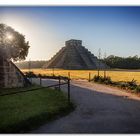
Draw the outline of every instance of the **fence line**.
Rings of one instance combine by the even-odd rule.
[[[55,79],[59,80],[58,83],[59,84],[55,84],[43,87],[31,89],[18,91],[4,94],[0,94],[0,96],[6,96],[11,95],[18,94],[26,92],[38,90],[48,88],[54,87],[58,87],[60,92],[61,88],[61,85],[67,85],[68,96],[68,100],[70,103],[70,79],[68,78],[64,78],[66,77],[58,76],[60,77],[55,78],[57,77],[45,78],[40,78],[39,76],[40,80],[40,85],[42,85],[42,81],[41,83],[42,79]],[[66,81],[62,83],[61,80],[62,80]]]

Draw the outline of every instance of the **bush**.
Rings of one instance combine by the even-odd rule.
[[[108,84],[119,87],[123,89],[129,89],[135,92],[136,93],[140,93],[140,85],[137,85],[136,80],[132,79],[132,81],[126,81],[128,82],[122,81],[116,82],[112,81],[110,77],[106,77],[95,75],[93,79],[91,79],[95,82],[106,84],[108,85]]]
[[[100,76],[95,75],[93,79],[92,79],[94,82],[98,82],[100,78]]]
[[[122,89],[123,88],[133,90],[135,90],[136,86],[137,88],[136,80],[133,79],[132,81],[122,82],[118,82],[118,83]]]
[[[136,81],[137,80],[132,79],[132,81],[129,81],[127,82],[130,87],[136,87],[137,86]]]
[[[107,84],[111,84],[112,82],[111,78],[110,77],[106,77],[95,75],[93,79],[94,82],[104,83]]]
[[[32,72],[27,72],[25,73],[26,77],[31,78],[36,78],[37,77],[35,73],[31,71]]]
[[[118,82],[117,85],[118,83],[118,87],[125,89],[128,87],[128,83],[126,82]]]
[[[112,84],[112,81],[110,77],[108,76],[103,79],[106,81],[103,81],[107,84]]]
[[[115,85],[121,88],[126,89],[135,90],[136,86],[137,88],[136,80],[132,79],[134,80],[130,81],[125,82],[127,81],[122,81],[116,82],[116,84]]]
[[[139,85],[135,88],[134,92],[135,90],[135,93],[140,93],[140,85]]]
[[[36,76],[41,78],[42,76],[42,74],[39,74]]]

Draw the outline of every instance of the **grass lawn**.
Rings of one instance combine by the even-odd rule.
[[[30,91],[18,94],[9,95],[5,96],[0,96],[0,133],[23,133],[33,129],[39,126],[44,123],[54,119],[59,116],[64,115],[71,111],[73,109],[73,105],[68,103],[67,98],[63,93],[52,89],[42,89],[38,90]],[[3,93],[6,92],[7,94],[8,90],[6,89],[2,90],[0,90],[2,94]],[[12,89],[8,91],[14,91],[20,90],[23,88],[18,88],[20,89]]]

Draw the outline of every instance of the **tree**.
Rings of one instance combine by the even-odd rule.
[[[111,55],[109,56],[105,59],[103,61],[112,68],[116,68],[127,69],[140,69],[140,59],[137,55],[132,57],[133,56],[125,57],[127,58],[123,57],[122,57]]]
[[[28,51],[30,46],[29,47],[29,42],[25,40],[25,36],[20,33],[16,31],[11,27],[4,24],[0,24],[0,53],[5,57],[8,59],[11,59],[15,61],[20,60],[25,60],[26,56],[28,55]]]

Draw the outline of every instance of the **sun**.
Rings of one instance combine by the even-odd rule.
[[[6,39],[10,40],[10,41],[14,39],[12,38],[14,38],[12,34],[8,33],[6,35]]]

